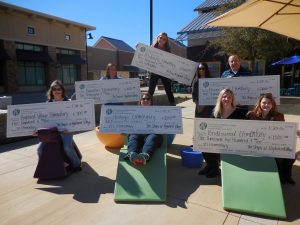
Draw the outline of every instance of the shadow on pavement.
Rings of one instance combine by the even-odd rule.
[[[81,172],[74,173],[67,177],[61,179],[49,180],[38,180],[38,184],[42,184],[56,186],[54,187],[37,188],[37,189],[57,194],[59,195],[72,194],[74,199],[80,202],[85,203],[98,203],[100,198],[101,194],[112,193],[114,192],[114,187],[115,181],[110,179],[106,177],[100,176],[96,172],[88,163],[84,162],[82,164],[83,168]]]

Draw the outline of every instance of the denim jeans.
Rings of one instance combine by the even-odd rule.
[[[163,141],[163,136],[159,134],[130,134],[128,137],[128,153],[132,152],[141,153],[148,153],[150,157],[154,152],[154,151],[162,145]]]
[[[60,133],[60,135],[62,139],[64,152],[65,152],[72,165],[73,168],[79,167],[81,163],[81,162],[74,148],[73,143],[73,135],[69,134]],[[43,147],[46,143],[41,142],[38,144],[38,148],[37,150],[39,157],[40,157],[42,153]]]

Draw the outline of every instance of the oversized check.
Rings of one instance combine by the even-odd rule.
[[[57,102],[41,103],[18,105],[12,105],[8,106],[7,119],[7,137],[27,136],[31,135],[40,128],[44,128],[48,127],[55,126],[62,132],[65,128],[69,131],[76,131],[91,130],[95,128],[94,101],[92,100],[77,100],[75,101],[63,101]]]
[[[275,100],[278,105],[280,104],[280,75],[268,75],[266,76],[255,76],[243,77],[221,78],[211,78],[199,79],[199,105],[215,105],[217,98],[219,93],[222,89],[227,88],[231,89],[234,93],[238,104],[243,105],[255,105],[258,98],[261,93],[270,93],[274,96]]]
[[[183,132],[182,119],[181,107],[173,106],[115,106],[105,105],[101,107],[100,126],[100,131],[104,133],[124,133],[131,134],[129,133],[146,134],[152,133],[161,134],[177,134]]]
[[[297,123],[273,121],[242,120],[224,119],[212,119],[196,118],[194,124],[194,141],[193,146],[195,151],[209,152],[231,154],[243,155],[264,156],[284,158],[295,158]]]
[[[95,104],[116,103],[120,102],[124,102],[139,101],[141,92],[140,89],[140,82],[138,78],[131,78],[129,79],[118,79],[100,80],[78,81],[75,82],[76,99],[94,99]]]
[[[198,65],[200,63],[195,62],[161,50],[139,43],[136,50],[131,64],[135,66],[151,72],[160,75],[187,85],[191,85]]]

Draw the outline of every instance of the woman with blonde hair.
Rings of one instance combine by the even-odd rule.
[[[105,76],[100,78],[100,80],[113,79],[120,79],[120,78],[117,74],[117,68],[115,64],[113,63],[108,63],[107,67],[106,68],[106,72]]]
[[[238,108],[236,105],[234,93],[229,89],[225,89],[221,90],[218,96],[211,118],[222,119],[245,119],[247,111],[243,109]],[[206,175],[206,177],[211,178],[218,176],[220,173],[219,164],[220,158],[220,154],[216,153],[207,153],[203,152],[203,155],[206,162],[206,166],[204,169],[200,170],[198,174],[201,175]]]

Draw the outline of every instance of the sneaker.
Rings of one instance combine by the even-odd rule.
[[[140,153],[139,156],[139,158],[142,164],[145,165],[146,165],[146,164],[150,157],[148,153]]]
[[[142,163],[140,159],[139,156],[136,152],[132,152],[129,154],[129,158],[130,162],[134,164],[135,165],[143,164]]]

